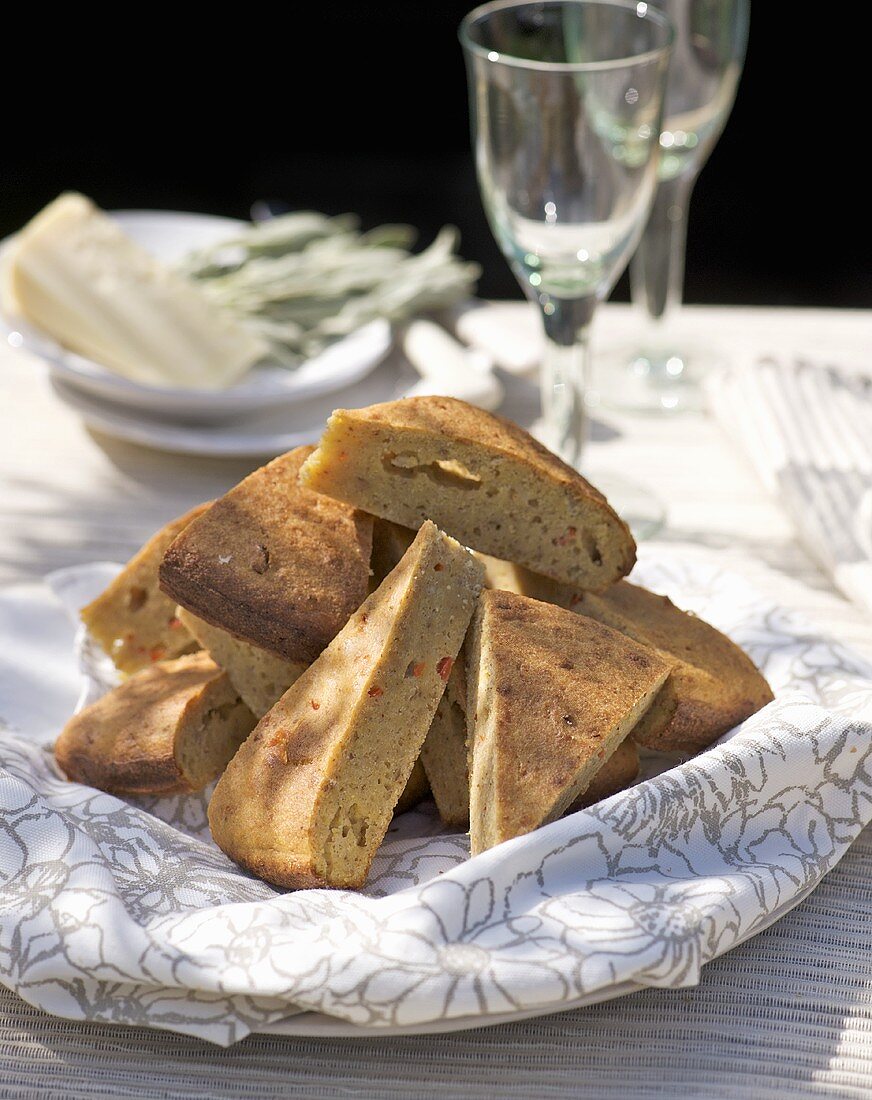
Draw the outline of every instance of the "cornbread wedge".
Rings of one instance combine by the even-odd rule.
[[[467,829],[469,820],[469,776],[467,758],[466,679],[463,659],[459,658],[454,665],[421,751],[421,761],[442,821],[448,826]]]
[[[463,663],[459,659],[454,667],[421,752],[421,761],[442,821],[447,826],[468,829],[470,803],[467,746],[466,681]],[[632,785],[639,775],[639,756],[637,746],[628,738],[620,744],[595,773],[586,790],[569,807],[570,811],[592,805]]]
[[[118,669],[125,674],[132,674],[162,659],[171,659],[199,648],[195,640],[176,616],[176,603],[160,591],[158,577],[160,563],[167,548],[188,524],[206,511],[210,504],[203,504],[171,522],[150,538],[111,583],[103,593],[80,611],[81,618],[90,633],[112,659]]]
[[[669,672],[670,664],[659,654],[596,622],[548,604],[503,591],[483,591],[468,641],[468,720],[470,759],[470,850],[475,854],[557,818],[584,793],[597,771],[650,707]]]
[[[228,675],[235,689],[256,717],[260,718],[271,708],[308,666],[301,662],[288,661],[248,642],[236,638],[227,631],[206,622],[179,606],[177,612],[178,618],[190,633]]]
[[[178,616],[216,663],[227,673],[234,688],[257,719],[263,717],[308,667],[298,662],[288,662],[251,644],[234,638],[227,632],[204,622],[182,608],[177,608]],[[414,767],[394,813],[402,813],[416,805],[426,797],[430,790],[423,767],[418,760]]]
[[[353,508],[298,486],[298,472],[312,448],[300,447],[280,457],[251,474],[217,502],[168,547],[160,568],[160,585],[171,598],[204,621],[289,662],[310,663],[333,638],[367,594],[373,520]]]
[[[218,776],[254,726],[255,718],[238,696],[225,673],[204,653],[194,653],[141,671],[73,717],[61,732],[54,749],[57,762],[67,778],[118,794],[158,794],[199,790]]]
[[[469,623],[481,585],[481,566],[457,543],[427,521],[397,567],[352,616],[334,640],[262,720],[228,766],[216,788],[208,812],[214,840],[230,858],[267,881],[285,887],[335,886],[353,888],[362,885],[419,753]]]
[[[427,517],[468,546],[584,590],[601,590],[630,571],[635,559],[635,544],[628,528],[594,487],[517,425],[458,400],[444,397],[417,397],[356,410],[335,410],[317,449],[301,468],[301,483],[309,489],[326,494],[415,530]]]
[[[617,748],[605,761],[581,796],[570,807],[570,812],[593,805],[621,791],[634,784],[639,776],[640,762],[638,749],[634,741],[628,738],[619,744]]]
[[[455,664],[421,752],[421,760],[443,824],[455,828],[467,828],[469,821],[469,776],[467,759],[466,698],[465,662],[459,659]],[[555,582],[523,568],[482,553],[470,551],[484,568],[484,587],[504,589],[544,599],[556,594],[562,587]],[[415,537],[414,530],[377,517],[374,522],[372,564],[374,579],[383,578],[394,567]]]
[[[652,648],[674,662],[672,672],[658,698],[633,732],[635,742],[653,749],[695,753],[762,708],[774,697],[768,684],[747,655],[728,638],[703,620],[678,609],[669,599],[622,580],[602,595],[582,594],[572,601],[573,610],[595,619]]]
[[[544,601],[568,606],[569,600],[575,595],[575,590],[523,567],[472,549],[473,556],[479,560],[484,568],[484,587],[510,591]],[[381,518],[375,518],[373,528],[372,570],[375,581],[383,578],[396,564],[415,537],[415,530]]]

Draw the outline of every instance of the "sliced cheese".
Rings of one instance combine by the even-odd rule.
[[[147,251],[127,237],[117,224],[83,195],[68,192],[51,203],[18,234],[7,261],[4,283],[5,305],[68,348],[95,361],[123,377],[139,383],[190,388],[218,389],[234,383],[268,350],[267,345],[243,326],[233,315],[210,300],[200,287],[162,265]]]

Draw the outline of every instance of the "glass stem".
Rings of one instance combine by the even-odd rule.
[[[589,330],[596,304],[594,297],[565,300],[550,298],[543,305],[544,330],[546,336],[541,375],[541,394],[542,414],[548,436],[548,445],[570,465],[577,466],[584,446],[586,432],[585,395],[589,364]]]
[[[632,300],[654,320],[663,323],[682,301],[683,293],[688,207],[694,180],[691,176],[662,181],[658,186],[652,210],[644,232],[630,265]]]

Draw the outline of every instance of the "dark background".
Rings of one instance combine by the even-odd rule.
[[[293,207],[358,212],[367,226],[383,221],[410,221],[428,241],[444,221],[461,227],[463,253],[485,265],[479,292],[489,297],[519,297],[518,286],[492,241],[480,205],[469,151],[465,75],[455,28],[472,3],[382,0],[375,8],[334,0],[328,5],[241,9],[201,10],[202,22],[185,22],[179,13],[125,9],[123,30],[76,11],[68,22],[40,7],[6,38],[5,166],[0,234],[11,232],[64,188],[81,189],[104,207],[182,209],[245,216],[256,198],[281,199]],[[869,98],[866,53],[871,21],[863,5],[807,6],[754,0],[748,56],[733,114],[695,189],[689,224],[686,299],[692,302],[872,307],[868,170]],[[626,276],[613,296],[627,298]]]

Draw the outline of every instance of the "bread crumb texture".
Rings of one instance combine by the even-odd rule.
[[[635,544],[628,528],[594,487],[516,424],[452,398],[421,397],[333,413],[316,451],[303,464],[300,481],[307,487],[355,505],[375,515],[416,530],[427,517],[468,547],[522,566],[578,589],[601,590],[629,572],[635,560]]]
[[[672,661],[674,668],[658,699],[634,731],[634,739],[642,746],[661,751],[699,752],[773,699],[771,688],[745,652],[727,637],[705,621],[676,607],[669,599],[623,580],[601,595],[581,594],[570,599],[571,608],[618,630],[637,641],[650,646]]]
[[[206,653],[198,652],[142,670],[73,717],[64,728],[55,745],[56,762],[69,779],[117,794],[158,794],[199,790],[218,776],[255,725],[255,717],[242,702],[226,675]]]
[[[90,633],[111,658],[121,672],[130,675],[161,660],[172,659],[200,647],[175,614],[176,602],[160,590],[158,576],[159,566],[166,550],[174,540],[192,521],[205,512],[210,504],[203,504],[169,523],[145,543],[102,594],[81,610],[81,618]]]
[[[471,851],[475,854],[557,818],[584,793],[597,771],[629,734],[656,697],[672,664],[654,651],[601,624],[552,605],[507,592],[486,590],[481,595],[469,641],[468,737],[469,741]]]
[[[216,788],[208,811],[213,837],[228,856],[263,879],[283,887],[328,886],[354,888],[361,886],[413,769],[466,632],[481,585],[482,568],[463,547],[426,521],[399,564],[353,615],[333,641],[262,720],[230,764]]]
[[[299,486],[298,473],[311,448],[294,449],[251,474],[190,525],[168,548],[160,568],[161,587],[173,600],[208,623],[288,661],[309,664],[334,637],[368,593],[373,518],[350,506]]]

